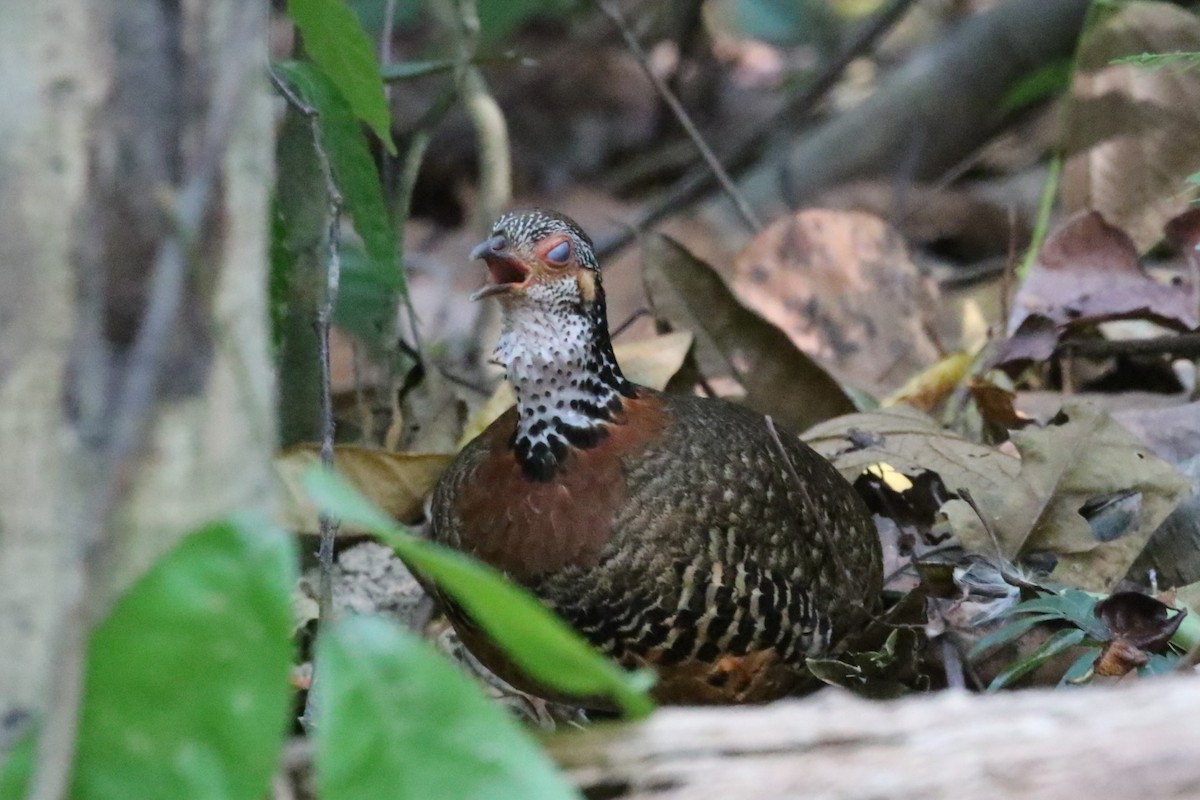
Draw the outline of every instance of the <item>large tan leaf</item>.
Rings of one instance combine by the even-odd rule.
[[[632,382],[661,391],[679,370],[693,342],[693,335],[686,330],[635,341],[614,343],[614,352],[624,374]],[[467,422],[458,445],[459,449],[477,436],[516,402],[515,394],[508,382],[502,382],[489,399]]]
[[[842,383],[880,397],[897,388],[912,375],[930,366],[939,358],[939,352],[930,335],[936,305],[936,290],[911,261],[901,235],[876,216],[855,211],[808,209],[781,218],[762,231],[737,257],[731,287],[741,302],[786,333],[794,345],[830,371]]]
[[[1076,76],[1072,93],[1083,101],[1070,108],[1064,144],[1070,146],[1100,142],[1068,159],[1062,181],[1062,195],[1067,212],[1093,208],[1130,235],[1141,252],[1160,240],[1164,222],[1186,209],[1196,190],[1185,183],[1186,177],[1200,170],[1200,78],[1195,71],[1169,66],[1151,70],[1134,64],[1110,64],[1116,58],[1141,54],[1200,50],[1200,21],[1192,14],[1167,2],[1132,2],[1124,7],[1086,36],[1079,53],[1080,72]],[[1118,106],[1122,113],[1111,113]]]
[[[815,426],[800,437],[829,460],[849,480],[854,480],[865,468],[881,462],[910,477],[927,470],[937,473],[951,493],[966,488],[975,496],[1003,491],[1020,471],[1019,460],[990,447],[972,442],[941,428],[937,422],[923,413],[904,406],[884,410],[846,415]]]
[[[1109,591],[1124,576],[1152,533],[1190,489],[1190,482],[1157,456],[1138,438],[1093,405],[1078,403],[1064,406],[1061,423],[1011,432],[1012,441],[1021,454],[1019,475],[1002,488],[974,494],[1006,559],[1037,552],[1051,552],[1059,559],[1051,578],[1073,586],[1096,591]],[[971,510],[964,508],[961,501],[952,501],[943,508],[965,546],[985,552],[993,550],[991,535]],[[1094,528],[1083,512],[1109,498],[1120,498],[1120,524],[1109,530]]]
[[[1012,441],[1020,453],[1019,459],[944,431],[928,416],[904,407],[841,417],[812,428],[802,437],[852,481],[867,467],[882,462],[911,477],[926,469],[937,473],[950,493],[967,489],[986,519],[986,524],[966,501],[953,498],[940,508],[966,550],[1012,560],[1039,552],[1052,553],[1058,560],[1052,579],[1085,589],[1108,592],[1124,576],[1149,537],[1188,491],[1191,483],[1122,426],[1091,405],[1075,404],[1063,409],[1064,422],[1011,432]],[[1115,524],[1105,524],[1102,513],[1090,510],[1115,497]]]
[[[644,234],[641,240],[643,251],[643,276],[657,316],[667,319],[675,327],[692,331],[696,336],[696,358],[706,377],[730,376],[746,389],[745,404],[776,419],[783,427],[799,431],[815,423],[853,410],[853,404],[838,383],[821,367],[793,345],[782,330],[740,304],[717,273],[675,241],[658,234]]]
[[[390,516],[402,522],[412,522],[420,517],[424,501],[442,471],[452,459],[453,455],[399,453],[353,445],[339,445],[334,448],[335,469]],[[313,465],[320,463],[319,445],[305,443],[289,447],[275,457],[275,466],[285,490],[279,520],[289,530],[304,533],[314,533],[319,529],[317,514],[300,483],[300,476]],[[345,533],[366,533],[366,531],[349,529]]]

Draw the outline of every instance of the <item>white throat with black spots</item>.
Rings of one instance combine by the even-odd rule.
[[[585,303],[575,280],[569,278],[532,285],[522,296],[501,298],[504,306],[503,329],[493,355],[504,367],[518,399],[518,420],[512,445],[526,475],[535,480],[549,480],[563,463],[571,448],[589,448],[599,442],[622,408],[622,398],[635,396],[634,386],[623,377],[612,350],[608,333],[603,291],[597,287],[595,299]]]

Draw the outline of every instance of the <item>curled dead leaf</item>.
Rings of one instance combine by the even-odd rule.
[[[1111,632],[1114,640],[1122,640],[1142,650],[1153,652],[1163,652],[1187,615],[1187,609],[1176,610],[1154,597],[1138,592],[1127,591],[1114,593],[1096,604],[1094,614],[1105,623]]]

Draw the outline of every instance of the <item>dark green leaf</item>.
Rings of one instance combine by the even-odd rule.
[[[628,673],[593,650],[584,640],[531,595],[507,581],[500,573],[455,551],[418,539],[405,531],[372,506],[345,481],[316,468],[302,480],[318,508],[370,531],[394,549],[402,559],[454,597],[524,671],[541,684],[578,696],[610,696],[630,716],[641,716],[653,709],[645,691],[649,684],[648,673]]]
[[[364,343],[373,356],[380,356],[395,344],[390,332],[396,311],[397,297],[395,282],[396,270],[385,270],[377,261],[370,259],[362,249],[351,243],[343,243],[341,251],[341,279],[335,312],[335,323],[341,328],[353,334]]]
[[[384,200],[377,170],[358,123],[344,100],[328,77],[313,65],[299,62],[283,62],[273,65],[276,71],[302,99],[317,110],[322,144],[329,158],[334,177],[341,192],[348,212],[369,256],[375,264],[375,274],[388,281],[394,289],[402,294],[406,291],[404,277],[397,264],[395,233]]]
[[[316,741],[316,762],[320,797],[324,800],[392,800],[396,798],[569,798],[577,796],[528,734],[504,711],[484,697],[477,686],[414,635],[378,618],[350,617],[324,631],[318,642],[319,718]]]
[[[1055,655],[1083,642],[1086,637],[1084,630],[1073,628],[1057,632],[1032,653],[1010,665],[996,676],[987,688],[987,692],[994,692],[1015,681],[1039,667]]]
[[[1089,648],[1080,655],[1065,672],[1059,682],[1059,686],[1070,685],[1075,685],[1082,682],[1092,669],[1096,659],[1101,652],[1099,648]]]
[[[477,5],[482,38],[486,41],[494,42],[510,34],[526,21],[537,17],[560,16],[577,4],[574,0],[478,0]]]
[[[26,730],[22,732],[16,742],[3,755],[3,760],[0,764],[0,800],[21,800],[26,797],[33,770],[37,739],[32,725]]]
[[[288,12],[303,36],[305,50],[320,67],[347,102],[353,114],[364,121],[371,127],[391,154],[397,151],[390,135],[390,114],[372,43],[367,37],[353,12],[343,0],[288,0]]]
[[[1148,653],[1149,660],[1147,664],[1138,669],[1138,674],[1143,677],[1167,675],[1174,671],[1180,658],[1178,654],[1174,653],[1166,653],[1162,654],[1152,653]]]
[[[1106,640],[1110,637],[1107,627],[1095,616],[1094,611],[1097,598],[1089,593],[1074,589],[1065,589],[1057,594],[1048,594],[1019,604],[1009,611],[1009,615],[1030,614],[1051,614],[1069,622],[1082,629],[1095,639]]]
[[[1040,614],[1035,616],[1025,617],[1014,621],[981,638],[975,644],[968,653],[968,658],[974,660],[993,648],[1001,646],[1019,638],[1037,624],[1051,620],[1062,619],[1058,614]]]
[[[223,521],[191,534],[146,573],[118,602],[90,639],[71,797],[77,800],[138,800],[204,798],[259,800],[266,795],[283,741],[291,692],[287,678],[291,659],[289,598],[296,578],[290,538],[264,523],[253,526]]]
[[[1020,79],[1010,87],[1000,102],[1001,110],[1007,112],[1018,110],[1034,104],[1066,90],[1070,84],[1073,66],[1070,58],[1064,58],[1042,66]]]

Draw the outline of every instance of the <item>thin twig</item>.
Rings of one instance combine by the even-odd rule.
[[[328,203],[326,280],[324,296],[318,310],[315,325],[318,341],[321,382],[321,398],[320,423],[321,437],[320,458],[325,469],[332,470],[334,465],[334,419],[331,386],[330,330],[340,282],[340,240],[341,218],[344,201],[335,179],[330,161],[322,140],[318,110],[303,100],[272,69],[270,78],[292,108],[307,120],[310,127],[314,150],[324,180]],[[319,517],[320,537],[318,551],[319,580],[318,595],[318,631],[333,619],[332,571],[336,536],[339,522],[323,512]],[[300,723],[310,735],[316,725],[316,702],[318,673],[314,661],[312,679]]]
[[[893,0],[862,26],[850,42],[807,87],[738,144],[734,146],[723,160],[736,175],[751,164],[755,155],[774,132],[783,129],[794,129],[807,118],[837,83],[850,63],[872,50],[878,42],[906,13],[917,0]],[[632,242],[637,232],[684,208],[702,196],[713,186],[714,178],[711,171],[703,169],[690,172],[679,179],[637,217],[633,225],[598,243],[596,249],[597,256],[602,259]]]
[[[619,9],[606,0],[596,0],[596,5],[616,26],[646,75],[694,144],[707,165],[748,226],[755,232],[761,231],[763,225],[707,143],[678,99],[663,79],[652,67],[648,57]]]
[[[956,491],[960,498],[964,500],[977,516],[996,550],[996,557],[1002,565],[1005,561],[1003,550],[993,525],[967,487],[961,487]]]
[[[84,559],[79,581],[67,592],[66,613],[55,651],[55,670],[51,680],[53,697],[38,740],[29,800],[59,800],[67,795],[76,745],[77,726],[82,697],[85,654],[97,574],[114,516],[136,472],[136,463],[152,418],[165,363],[168,343],[183,304],[188,274],[222,168],[224,155],[234,129],[255,50],[250,43],[262,32],[257,4],[247,3],[233,25],[234,35],[226,57],[220,58],[197,155],[171,211],[171,227],[158,248],[150,277],[146,308],[131,349],[123,381],[115,391],[109,437],[103,456],[104,478],[96,484],[88,498],[89,513],[83,515],[86,527],[78,532]]]
[[[1087,357],[1108,357],[1122,355],[1172,355],[1179,358],[1193,358],[1200,357],[1200,332],[1185,333],[1144,339],[1122,340],[1092,339],[1059,342],[1057,349],[1059,353]]]

